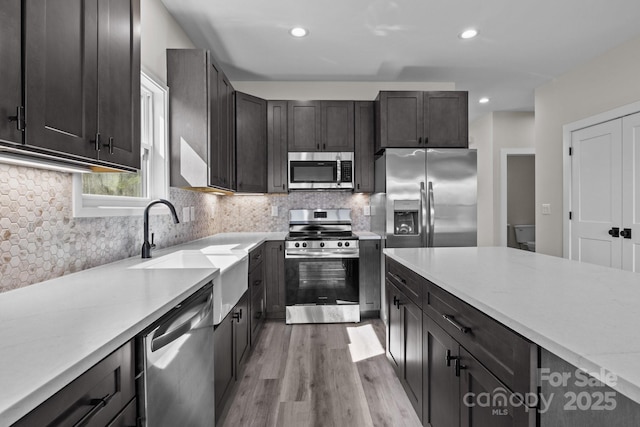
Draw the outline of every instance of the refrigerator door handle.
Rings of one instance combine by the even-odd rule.
[[[423,247],[427,247],[430,236],[427,224],[428,218],[428,212],[427,199],[424,182],[420,182],[420,220],[419,218],[420,226],[420,245]]]
[[[428,183],[428,208],[429,212],[428,221],[428,238],[427,247],[433,247],[434,239],[435,214],[435,208],[433,186],[433,184],[430,180]]]

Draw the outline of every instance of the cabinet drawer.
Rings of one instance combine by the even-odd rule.
[[[536,361],[535,354],[535,345],[483,313],[449,293],[430,282],[426,281],[423,305],[424,312],[443,328],[458,342],[471,353],[513,391],[525,393],[530,391],[530,383],[531,363]]]
[[[21,427],[48,425],[74,425],[78,423],[84,426],[105,426],[118,415],[134,396],[135,392],[133,363],[133,344],[129,342],[108,356],[90,369],[17,422],[14,426]]]
[[[386,257],[386,278],[390,281],[414,303],[420,308],[422,308],[424,290],[426,283],[425,279],[390,258]]]
[[[264,244],[261,244],[261,245],[251,251],[249,255],[249,264],[248,268],[250,272],[256,267],[261,264],[264,257]]]

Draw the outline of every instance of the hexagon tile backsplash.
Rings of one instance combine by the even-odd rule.
[[[72,214],[72,174],[0,164],[0,293],[139,254],[143,237],[142,217],[74,218]],[[249,231],[286,231],[288,226],[288,210],[302,208],[351,208],[354,230],[365,231],[370,229],[369,217],[363,216],[363,207],[369,204],[369,195],[334,192],[302,192],[285,195],[241,196],[227,197],[170,188],[169,199],[175,206],[182,223],[174,225],[169,215],[153,215],[150,223],[151,229],[156,235],[155,242],[159,248],[171,246],[222,232]],[[196,219],[189,222],[183,222],[183,207],[195,206]],[[278,215],[272,216],[272,207],[277,207]]]

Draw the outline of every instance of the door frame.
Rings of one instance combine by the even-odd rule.
[[[499,246],[506,247],[508,244],[507,225],[508,203],[508,176],[507,161],[509,156],[535,156],[535,148],[531,147],[532,148],[504,148],[500,150],[500,207],[498,232],[499,240]]]
[[[572,188],[571,181],[572,171],[571,158],[569,154],[573,132],[605,122],[640,112],[640,101],[638,101],[573,122],[563,125],[563,145],[562,149],[563,155],[563,209],[562,213],[563,217],[563,257],[571,260],[571,222],[568,218],[572,208],[571,204]]]

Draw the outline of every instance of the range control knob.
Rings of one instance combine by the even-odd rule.
[[[349,242],[345,242],[345,247],[349,247],[350,243],[349,245]]]
[[[305,249],[307,247],[307,243],[302,243],[302,245]]]
[[[295,243],[295,247],[297,248],[301,245],[299,243]]]
[[[342,247],[342,242],[338,242],[337,245],[338,247]]]
[[[320,247],[324,247],[325,245],[324,241],[323,243],[322,241],[320,244]]]

